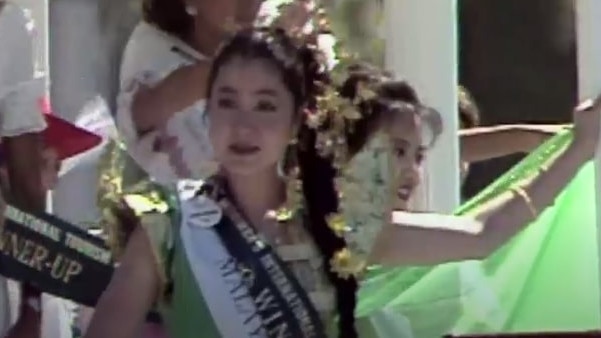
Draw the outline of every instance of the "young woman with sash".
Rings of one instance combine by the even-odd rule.
[[[221,173],[205,183],[181,182],[175,194],[169,194],[168,203],[146,207],[147,214],[140,215],[142,227],[134,232],[120,260],[120,266],[100,302],[85,337],[129,337],[135,334],[147,311],[157,302],[162,310],[171,337],[262,337],[283,335],[289,337],[325,337],[333,314],[340,313],[340,337],[354,337],[353,313],[356,284],[354,279],[341,277],[329,269],[329,262],[335,252],[344,247],[344,241],[327,226],[326,215],[336,211],[337,196],[333,189],[333,168],[331,160],[318,156],[315,144],[315,132],[303,123],[305,107],[314,108],[319,70],[323,69],[316,61],[313,51],[305,46],[297,47],[283,32],[247,31],[235,36],[216,56],[209,81],[207,118],[216,158],[221,165]],[[307,211],[285,225],[264,216],[287,200],[283,170],[278,170],[288,147],[293,145],[298,133],[308,144],[298,162],[303,179],[303,191],[308,202]],[[121,222],[135,222],[135,218],[122,215]],[[152,211],[165,211],[167,207],[176,212],[160,215]],[[136,206],[136,199],[129,199],[130,205]]]

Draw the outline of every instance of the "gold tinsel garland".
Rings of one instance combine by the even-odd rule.
[[[329,73],[330,83],[320,83],[322,93],[317,99],[317,109],[305,115],[305,124],[317,132],[316,148],[320,155],[331,159],[337,171],[335,183],[340,199],[338,212],[328,216],[327,223],[337,235],[343,238],[348,233],[355,230],[348,227],[343,215],[344,208],[352,194],[345,194],[343,180],[345,167],[349,159],[346,135],[347,129],[363,116],[358,108],[360,103],[374,98],[376,94],[368,83],[360,83],[355,100],[340,97],[338,89],[348,77],[348,67],[356,63],[357,59],[344,51],[339,41],[335,49],[336,65],[331,70],[325,63],[322,68]],[[166,210],[166,206],[147,179],[125,190],[123,184],[123,174],[126,152],[118,140],[113,140],[107,147],[100,161],[99,190],[97,198],[102,214],[102,225],[109,238],[108,243],[117,255],[121,250],[126,236],[112,208],[127,195],[129,204],[146,204],[155,209]],[[289,222],[302,206],[302,193],[298,167],[289,168],[287,180],[287,202],[280,209],[269,212],[267,216],[281,222]],[[330,259],[331,269],[342,278],[356,277],[365,271],[366,258],[354,254],[348,246],[334,254]],[[332,32],[324,9],[316,10],[312,19],[316,32]],[[320,62],[328,62],[324,52],[319,52],[319,46],[313,45],[316,52],[321,53]],[[305,38],[298,43],[309,43]]]
[[[318,45],[314,45],[316,40],[314,36],[297,37],[299,44],[309,44],[318,54],[318,59],[323,63],[322,67],[323,71],[327,71],[330,82],[317,84],[321,90],[321,94],[316,98],[317,106],[315,111],[307,111],[304,122],[310,128],[316,131],[316,150],[320,156],[331,159],[334,167],[337,171],[334,183],[339,196],[339,204],[338,211],[327,216],[326,222],[335,234],[342,238],[354,230],[348,226],[343,214],[353,195],[345,192],[345,172],[349,159],[347,133],[363,115],[359,108],[359,104],[376,98],[376,93],[369,82],[358,82],[356,96],[353,100],[340,96],[339,89],[348,77],[349,66],[357,64],[357,58],[347,53],[337,40],[334,54],[337,59],[333,68],[328,68],[327,51],[321,51]],[[287,181],[287,202],[277,210],[269,212],[267,216],[273,218],[281,223],[288,223],[302,207],[302,193],[298,167],[294,167],[289,170]],[[331,268],[340,278],[358,277],[364,272],[367,265],[367,257],[355,254],[348,245],[335,253],[330,259]],[[315,27],[315,32],[331,32],[330,27],[325,10],[321,9],[316,11],[312,21]]]
[[[123,144],[118,140],[113,139],[107,145],[99,161],[99,171],[97,201],[101,214],[100,226],[113,253],[118,256],[124,247],[128,237],[136,224],[124,224],[124,222],[133,222],[132,218],[126,221],[123,216],[123,210],[118,210],[125,204],[135,216],[139,217],[146,212],[156,212],[165,213],[168,209],[167,203],[163,201],[160,193],[154,184],[148,179],[136,180],[135,184],[125,184],[124,175],[129,157]]]
[[[97,203],[100,211],[101,217],[100,225],[107,240],[107,243],[115,255],[119,255],[121,251],[125,236],[118,221],[113,212],[113,209],[116,205],[121,197],[122,192],[122,175],[123,171],[122,150],[118,140],[112,139],[109,142],[100,158],[98,166],[99,170],[97,199]]]

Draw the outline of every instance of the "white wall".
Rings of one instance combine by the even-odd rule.
[[[435,147],[429,153],[424,175],[424,182],[418,194],[416,204],[417,209],[451,213],[459,206],[460,195],[458,124],[457,99],[457,7],[456,0],[385,0],[386,66],[399,78],[406,79],[415,87],[423,101],[436,109],[443,115],[444,130]]]
[[[15,3],[24,8],[30,11],[35,22],[38,36],[38,50],[36,55],[38,64],[41,70],[45,72],[48,70],[48,0],[11,0]]]
[[[50,45],[49,51],[50,75],[52,80],[51,95],[53,106],[57,114],[71,121],[75,120],[83,106],[92,99],[100,94],[110,104],[114,99],[120,59],[124,45],[131,31],[138,20],[138,8],[141,2],[137,0],[51,0],[49,9]],[[97,163],[85,163],[62,177],[54,195],[53,207],[56,214],[73,222],[93,222],[99,216],[96,206],[97,178],[98,174]],[[41,0],[22,0],[32,2]]]
[[[51,83],[51,96],[54,110],[60,116],[72,121],[76,118],[80,110],[86,102],[97,95],[97,65],[99,54],[98,50],[99,42],[96,2],[92,0],[51,0],[49,9],[50,43],[49,54]],[[57,188],[54,193],[53,207],[56,214],[72,222],[89,222],[95,220],[98,215],[95,200],[97,171],[94,164],[89,164],[77,168],[67,174],[61,179]]]

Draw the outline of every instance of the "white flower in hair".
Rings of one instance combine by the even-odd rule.
[[[317,45],[318,49],[322,52],[325,58],[325,64],[328,70],[332,70],[339,63],[339,59],[337,57],[336,53],[335,48],[337,41],[333,34],[329,33],[330,34],[320,34],[317,39]]]
[[[276,19],[280,16],[280,10],[281,6],[293,3],[295,0],[265,0],[262,4],[257,17],[257,25],[262,26],[268,26],[274,23]]]
[[[292,4],[295,0],[266,0],[262,4],[258,14],[257,25],[260,26],[271,26],[281,14],[281,9],[286,5]],[[335,48],[337,41],[333,34],[330,33],[326,34],[319,34],[317,37],[317,47],[325,59],[325,64],[328,70],[332,70],[338,63],[338,59],[336,56]],[[312,34],[316,29],[314,20],[309,20],[303,30],[304,33],[308,34]]]
[[[367,256],[371,251],[377,235],[385,224],[388,225],[393,186],[391,168],[391,151],[390,142],[387,135],[382,132],[374,136],[362,150],[351,159],[342,178],[341,188],[343,195],[343,208],[342,212],[347,225],[352,230],[345,234],[345,239],[353,251],[362,256]]]

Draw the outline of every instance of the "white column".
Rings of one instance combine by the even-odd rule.
[[[47,74],[49,69],[48,64],[48,0],[16,0],[15,3],[24,8],[30,11],[36,27],[36,51],[35,49],[36,57],[36,62],[39,70]]]
[[[601,32],[601,0],[579,0],[574,2],[576,9],[577,42],[578,58],[578,93],[581,100],[595,97],[601,93],[601,35],[598,34]],[[601,191],[599,187],[601,186],[601,153],[598,149],[595,159],[597,195],[596,200],[597,206],[596,210],[597,218],[597,235],[598,255],[601,269]]]
[[[424,183],[418,194],[417,208],[440,212],[452,212],[459,205],[460,197],[458,124],[457,101],[457,11],[456,0],[386,0],[385,5],[386,47],[386,67],[398,77],[408,80],[417,90],[422,100],[439,111],[442,115],[444,123],[444,132],[440,137],[434,149],[429,152],[424,174]]]
[[[98,78],[100,77],[98,64],[102,63],[103,50],[99,49],[100,39],[97,5],[96,0],[52,0],[49,4],[50,47],[49,51],[50,71],[52,80],[51,95],[54,110],[56,114],[70,121],[75,121],[85,103],[94,98],[99,92]],[[98,216],[96,201],[97,169],[92,165],[84,165],[74,169],[61,178],[58,185],[53,193],[53,210],[56,215],[69,221],[78,224],[91,222],[96,220]]]

